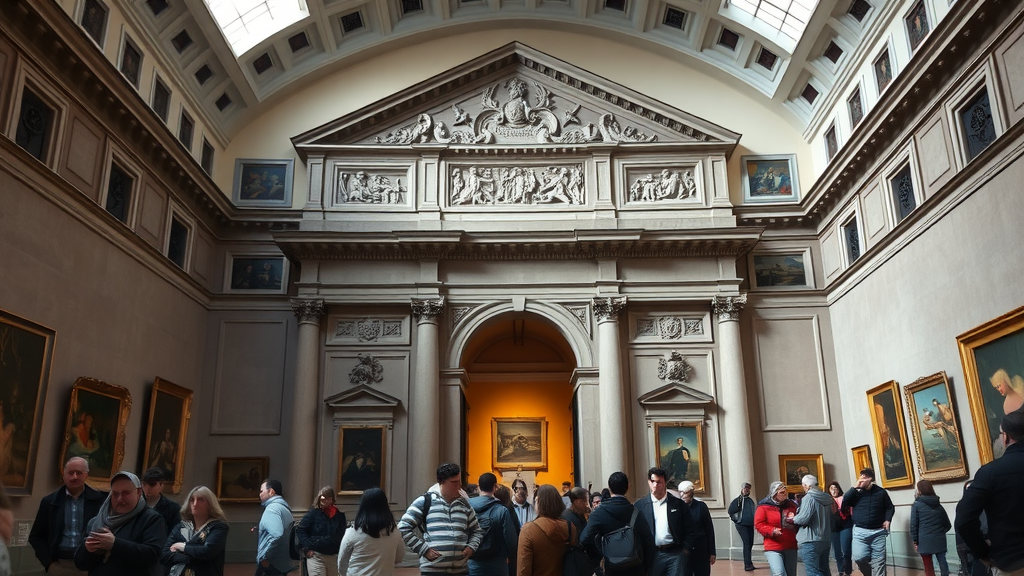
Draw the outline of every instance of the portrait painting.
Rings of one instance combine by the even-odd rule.
[[[655,422],[654,428],[655,444],[654,464],[665,469],[667,474],[667,487],[676,491],[679,484],[685,481],[693,482],[696,493],[706,493],[705,447],[702,422]]]
[[[893,77],[893,72],[889,49],[885,49],[876,59],[873,64],[874,75],[878,92],[881,93],[889,84]]]
[[[252,292],[283,293],[287,283],[288,265],[284,256],[249,255],[229,255],[229,275],[226,283],[229,291],[236,292]]]
[[[808,249],[796,252],[782,253],[752,253],[750,259],[753,271],[752,277],[754,286],[759,289],[794,289],[807,288],[811,286],[810,266],[810,254]]]
[[[901,403],[896,382],[891,381],[867,391],[868,402],[876,448],[880,456],[880,465],[876,472],[876,477],[883,488],[890,488],[912,486],[914,482]]]
[[[799,200],[799,191],[796,166],[796,156],[791,154],[773,155],[743,156],[740,162],[744,172],[742,180],[745,202],[794,202]]]
[[[871,456],[869,445],[861,445],[851,449],[851,453],[853,462],[853,471],[855,475],[859,475],[860,471],[869,468],[873,470],[875,469]]]
[[[904,21],[912,53],[917,48],[928,34],[930,29],[927,12],[924,0],[919,0],[905,17]]]
[[[369,426],[357,427],[341,426],[339,432],[339,468],[337,485],[341,494],[359,494],[370,488],[383,486],[384,476],[383,466],[386,446],[386,431],[384,426]]]
[[[977,439],[981,464],[987,463],[1002,456],[1005,449],[999,429],[1002,418],[1007,414],[1024,406],[1024,306],[962,334],[957,338],[975,433]]]
[[[167,481],[164,489],[176,494],[180,491],[184,476],[184,460],[191,401],[193,397],[192,391],[157,377],[151,390],[148,421],[143,449],[143,468],[157,468],[163,471]]]
[[[498,469],[515,469],[538,470],[547,468],[547,423],[545,418],[492,418],[492,467]]]
[[[216,496],[221,503],[259,503],[260,487],[264,479],[269,478],[269,457],[218,457],[216,472]]]
[[[290,207],[292,199],[292,188],[294,164],[294,159],[249,159],[242,158],[236,159],[233,190],[233,200],[240,206]]]
[[[58,470],[71,457],[81,457],[89,461],[89,475],[88,484],[98,489],[108,490],[111,476],[119,470],[124,458],[125,431],[131,408],[131,395],[126,388],[83,376],[76,381],[72,390]]]
[[[53,354],[55,335],[54,331],[25,319],[0,310],[0,480],[9,495],[31,495],[45,396]]]
[[[798,454],[796,455],[779,455],[780,478],[784,481],[789,492],[795,494],[803,493],[802,478],[808,474],[816,476],[820,486],[826,486],[824,475],[823,454]]]
[[[916,380],[904,388],[910,420],[911,435],[914,440],[920,478],[931,481],[954,480],[967,478],[966,462],[962,443],[962,437],[956,417],[951,391],[945,371]]]

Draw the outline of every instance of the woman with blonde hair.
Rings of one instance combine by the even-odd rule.
[[[223,510],[213,492],[205,486],[197,486],[190,491],[185,503],[180,510],[181,520],[171,531],[165,543],[160,560],[161,565],[170,567],[169,575],[180,576],[187,572],[195,576],[222,576],[224,572],[226,541],[229,529]]]
[[[561,515],[565,508],[560,493],[553,485],[545,484],[538,489],[536,501],[536,519],[524,525],[520,534],[517,561],[517,576],[563,576],[565,551],[570,544],[574,544],[579,537],[571,523],[561,519]]]
[[[296,526],[296,533],[300,550],[304,557],[308,576],[337,576],[337,554],[347,526],[346,515],[335,507],[335,490],[330,486],[324,486],[317,494],[309,511]]]

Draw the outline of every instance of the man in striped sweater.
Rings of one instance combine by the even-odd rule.
[[[462,575],[468,573],[468,560],[479,546],[483,536],[474,510],[460,490],[460,467],[453,463],[445,463],[437,468],[437,483],[423,495],[415,499],[400,520],[398,527],[408,548],[420,556],[420,573],[425,576],[439,576]]]

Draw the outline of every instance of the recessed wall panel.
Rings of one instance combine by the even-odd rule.
[[[816,315],[775,318],[758,317],[754,321],[757,362],[757,375],[760,391],[763,431],[792,430],[828,430],[831,426],[828,408],[825,375],[821,349],[819,322]]]
[[[281,430],[281,415],[284,384],[285,353],[288,348],[286,322],[261,320],[222,321],[220,329],[211,434],[279,434]]]

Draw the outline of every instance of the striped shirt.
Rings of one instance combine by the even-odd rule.
[[[432,491],[430,507],[425,522],[423,512],[426,499],[421,495],[414,500],[400,520],[398,527],[407,546],[420,557],[420,569],[423,574],[466,574],[468,570],[467,559],[463,558],[462,553],[467,546],[476,551],[483,536],[475,512],[466,499],[460,496],[449,503],[437,492]],[[442,555],[436,560],[430,561],[425,556],[428,549],[433,549]]]

